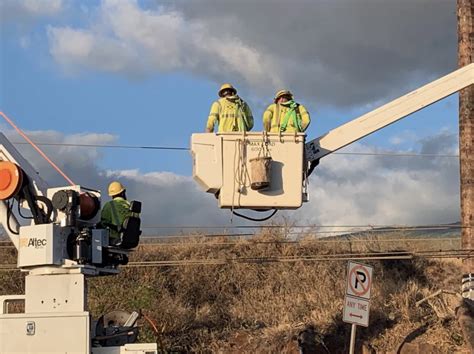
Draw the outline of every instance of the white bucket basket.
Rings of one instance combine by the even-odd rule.
[[[296,209],[302,206],[303,198],[303,161],[305,141],[305,134],[301,133],[271,133],[253,132],[237,133],[198,133],[192,135],[191,144],[193,159],[193,177],[204,190],[218,196],[220,208],[277,209]]]

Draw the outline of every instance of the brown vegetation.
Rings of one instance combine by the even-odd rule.
[[[289,242],[283,235],[265,232],[250,239],[212,238],[199,237],[178,241],[144,244],[133,254],[131,261],[182,260],[228,260],[219,264],[159,266],[152,263],[145,266],[124,268],[119,276],[91,279],[89,283],[90,310],[94,317],[115,309],[142,310],[156,325],[159,333],[155,334],[150,324],[142,318],[141,341],[157,341],[163,350],[169,351],[224,352],[298,352],[298,344],[318,348],[320,352],[347,352],[351,325],[342,322],[342,307],[345,288],[345,274],[347,261],[304,261],[304,256],[367,251],[388,251],[390,247],[379,242],[380,237],[367,239],[363,242],[318,242],[310,236],[295,243]],[[449,261],[437,261],[418,258],[410,260],[387,260],[365,262],[374,265],[374,278],[369,328],[358,328],[358,342],[378,352],[396,351],[405,337],[408,341],[434,344],[442,353],[462,350],[464,344],[460,330],[453,316],[457,299],[456,295],[442,294],[425,301],[417,307],[416,302],[440,289],[458,291],[461,273],[459,262]],[[0,294],[23,293],[22,273],[16,272],[0,272]],[[4,249],[1,263],[15,263],[15,254],[12,249]],[[423,248],[426,244],[403,244],[404,249]]]

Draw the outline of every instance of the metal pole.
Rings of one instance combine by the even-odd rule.
[[[356,324],[352,324],[351,333],[350,343],[350,347],[349,354],[353,354],[355,353],[355,349],[356,333]]]
[[[459,133],[460,169],[461,222],[462,226],[461,239],[463,249],[468,250],[474,248],[474,84],[459,92]],[[473,62],[474,56],[474,0],[457,0],[458,32],[458,66],[462,67]],[[474,300],[474,257],[471,256],[463,260],[463,278],[462,287],[463,297]]]

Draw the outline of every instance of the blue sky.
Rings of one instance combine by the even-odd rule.
[[[191,134],[203,131],[209,108],[221,82],[233,82],[252,107],[256,121],[255,130],[262,130],[261,115],[275,90],[285,84],[311,112],[313,120],[307,134],[312,139],[376,107],[452,70],[456,62],[455,44],[451,43],[456,24],[445,2],[434,1],[428,19],[417,21],[417,11],[423,10],[424,0],[399,3],[399,10],[409,9],[414,14],[400,19],[409,30],[425,35],[417,39],[406,38],[403,24],[382,19],[393,11],[390,1],[367,8],[373,22],[363,23],[366,14],[354,12],[354,3],[339,0],[332,6],[326,2],[297,2],[292,6],[298,17],[280,25],[286,30],[276,33],[288,47],[287,51],[275,40],[272,30],[266,28],[255,12],[255,4],[243,1],[240,8],[228,0],[214,7],[214,15],[207,11],[215,3],[205,0],[185,4],[181,1],[94,1],[86,2],[51,0],[42,3],[43,8],[31,7],[24,1],[6,1],[1,26],[0,109],[11,116],[24,131],[54,131],[65,135],[105,133],[115,136],[115,144],[137,145],[188,146]],[[358,150],[420,151],[422,140],[447,132],[457,134],[457,95],[448,98],[361,141]],[[102,149],[94,162],[98,169],[119,171],[137,169],[143,174],[168,171],[179,176],[190,176],[192,169],[189,153],[181,151]],[[333,13],[337,7],[347,19],[347,29],[339,37],[335,26],[313,18],[321,13]],[[234,57],[244,53],[240,60],[221,57],[221,43]],[[288,11],[282,2],[265,0],[275,5],[267,11]],[[228,16],[225,27],[219,27],[224,16]],[[93,48],[86,56],[81,46]],[[371,29],[384,24],[378,34]],[[349,40],[356,49],[347,50]],[[361,5],[374,2],[359,0]],[[340,53],[347,59],[342,61]]]
[[[2,39],[2,81],[0,103],[3,111],[11,115],[24,130],[56,130],[68,134],[90,132],[108,133],[118,136],[117,144],[141,145],[188,146],[191,133],[203,130],[210,105],[215,98],[219,83],[182,72],[166,73],[157,73],[141,78],[130,78],[94,71],[72,74],[66,73],[55,63],[48,50],[47,34],[45,29],[49,22],[42,20],[23,29],[13,24],[4,24]],[[390,141],[391,137],[416,131],[418,137],[430,136],[442,129],[457,131],[457,94],[415,114],[365,139],[366,143],[386,148],[394,148]],[[186,152],[149,151],[143,150],[121,150],[117,151],[105,149],[102,165],[107,168],[120,169],[140,168],[144,173],[158,169],[189,175],[191,170],[191,160]],[[317,99],[303,102],[312,114],[313,123],[307,133],[310,138],[314,138],[368,111],[376,106],[343,108],[319,106]],[[265,97],[249,97],[243,94],[245,99],[258,102],[253,110],[256,118],[255,129],[262,130],[261,117]],[[415,149],[411,141],[396,148]],[[26,47],[22,47],[21,41],[32,37]]]

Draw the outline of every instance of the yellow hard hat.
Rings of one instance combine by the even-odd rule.
[[[125,191],[125,187],[119,182],[118,181],[114,181],[110,183],[108,187],[108,195],[112,197],[117,195]]]
[[[279,90],[275,95],[274,102],[276,103],[277,100],[281,97],[287,95],[291,97],[292,100],[293,98],[293,94],[288,90]]]
[[[224,90],[229,89],[233,90],[236,94],[237,92],[237,90],[229,83],[224,83],[220,88],[218,92],[218,94],[220,97],[224,97],[223,96],[222,94]]]

